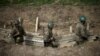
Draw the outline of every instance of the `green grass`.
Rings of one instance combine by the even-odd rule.
[[[41,5],[46,4],[50,4],[54,2],[54,0],[21,0],[17,3],[22,4],[30,4],[30,3],[34,5]]]
[[[81,5],[100,5],[100,0],[60,0],[60,4],[67,5],[67,4],[72,5],[76,4]]]
[[[1,4],[9,4],[9,1],[7,0],[1,0],[0,3]]]
[[[9,0],[0,0],[0,5],[4,5],[15,4],[22,4],[26,5],[27,4],[38,5],[51,4],[55,2],[57,0],[11,0],[13,1]],[[58,4],[65,5],[75,5],[73,4],[80,5],[100,5],[100,0],[59,0]]]

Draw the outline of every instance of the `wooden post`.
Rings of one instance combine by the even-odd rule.
[[[90,27],[88,22],[87,25],[87,30],[90,30]]]
[[[68,16],[69,22],[69,32],[72,33],[73,31],[71,22],[71,18],[69,17]]]
[[[35,28],[35,32],[39,31],[38,30],[39,24],[39,20],[37,16],[36,21]]]
[[[69,31],[71,34],[73,31],[72,26],[70,24]]]
[[[3,28],[4,26],[4,29],[6,29],[6,25],[4,24]]]
[[[20,24],[20,26],[23,26],[23,20],[20,16],[18,19],[18,20]]]

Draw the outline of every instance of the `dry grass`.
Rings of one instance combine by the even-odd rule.
[[[91,24],[94,24],[95,26],[95,27],[90,29],[95,30],[96,28],[96,31],[94,31],[94,34],[100,34],[99,25],[100,21],[99,23],[100,13],[99,14],[100,9],[100,6],[64,6],[58,5],[60,6],[56,5],[51,6],[53,5],[45,5],[40,7],[26,6],[27,7],[21,6],[13,6],[1,7],[0,10],[0,19],[1,17],[0,22],[0,27],[3,27],[3,24],[8,23],[6,22],[14,19],[15,19],[19,16],[21,16],[24,20],[24,27],[26,31],[29,31],[34,32],[35,24],[35,20],[37,16],[38,16],[40,20],[41,28],[42,26],[43,28],[42,23],[46,24],[44,27],[46,27],[48,21],[53,20],[55,24],[54,30],[56,30],[53,32],[57,34],[58,32],[58,35],[70,33],[68,32],[69,30],[69,24],[70,26],[69,21],[73,27],[75,27],[77,20],[78,22],[78,17],[81,15],[85,15],[87,18],[89,22],[90,20]],[[68,17],[72,18],[69,20]]]

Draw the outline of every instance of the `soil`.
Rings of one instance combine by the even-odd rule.
[[[10,6],[0,7],[0,27],[3,28],[4,24],[8,26],[7,28],[11,28],[9,26],[11,20],[14,20],[18,18],[16,17],[22,17],[24,20],[23,27],[24,25],[25,30],[30,32],[34,32],[35,24],[36,17],[39,17],[40,23],[40,28],[38,32],[40,33],[44,33],[41,31],[43,31],[42,29],[44,28],[46,33],[46,30],[48,21],[53,20],[55,24],[55,26],[53,30],[54,35],[58,35],[58,36],[62,35],[66,35],[69,34],[69,26],[72,25],[73,27],[73,33],[75,30],[74,28],[75,26],[78,21],[79,16],[81,15],[85,15],[87,18],[87,20],[90,24],[90,28],[91,32],[95,35],[100,35],[100,18],[99,20],[100,16],[100,6],[73,6],[67,5],[69,6],[55,5],[45,5],[37,7],[31,6],[24,6],[12,5],[14,6]],[[81,45],[73,47],[56,48],[49,47],[45,48],[46,47],[40,47],[32,46],[20,45],[10,44],[2,40],[0,40],[0,56],[100,56],[100,41],[90,42],[85,43]],[[2,35],[1,33],[0,39],[2,39]],[[68,19],[69,16],[72,19]]]
[[[0,44],[3,46],[0,46],[0,56],[100,56],[100,44],[99,46],[100,42],[99,41],[86,43],[78,46],[72,47],[57,48],[47,47],[42,47],[30,46],[22,45],[8,44],[1,41],[0,40]]]

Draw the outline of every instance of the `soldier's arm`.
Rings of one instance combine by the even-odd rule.
[[[17,29],[13,30],[17,33],[15,34],[14,35],[14,36],[19,35],[19,31]]]
[[[14,29],[12,29],[11,34],[10,32],[11,36],[15,36],[18,35],[17,31]]]

